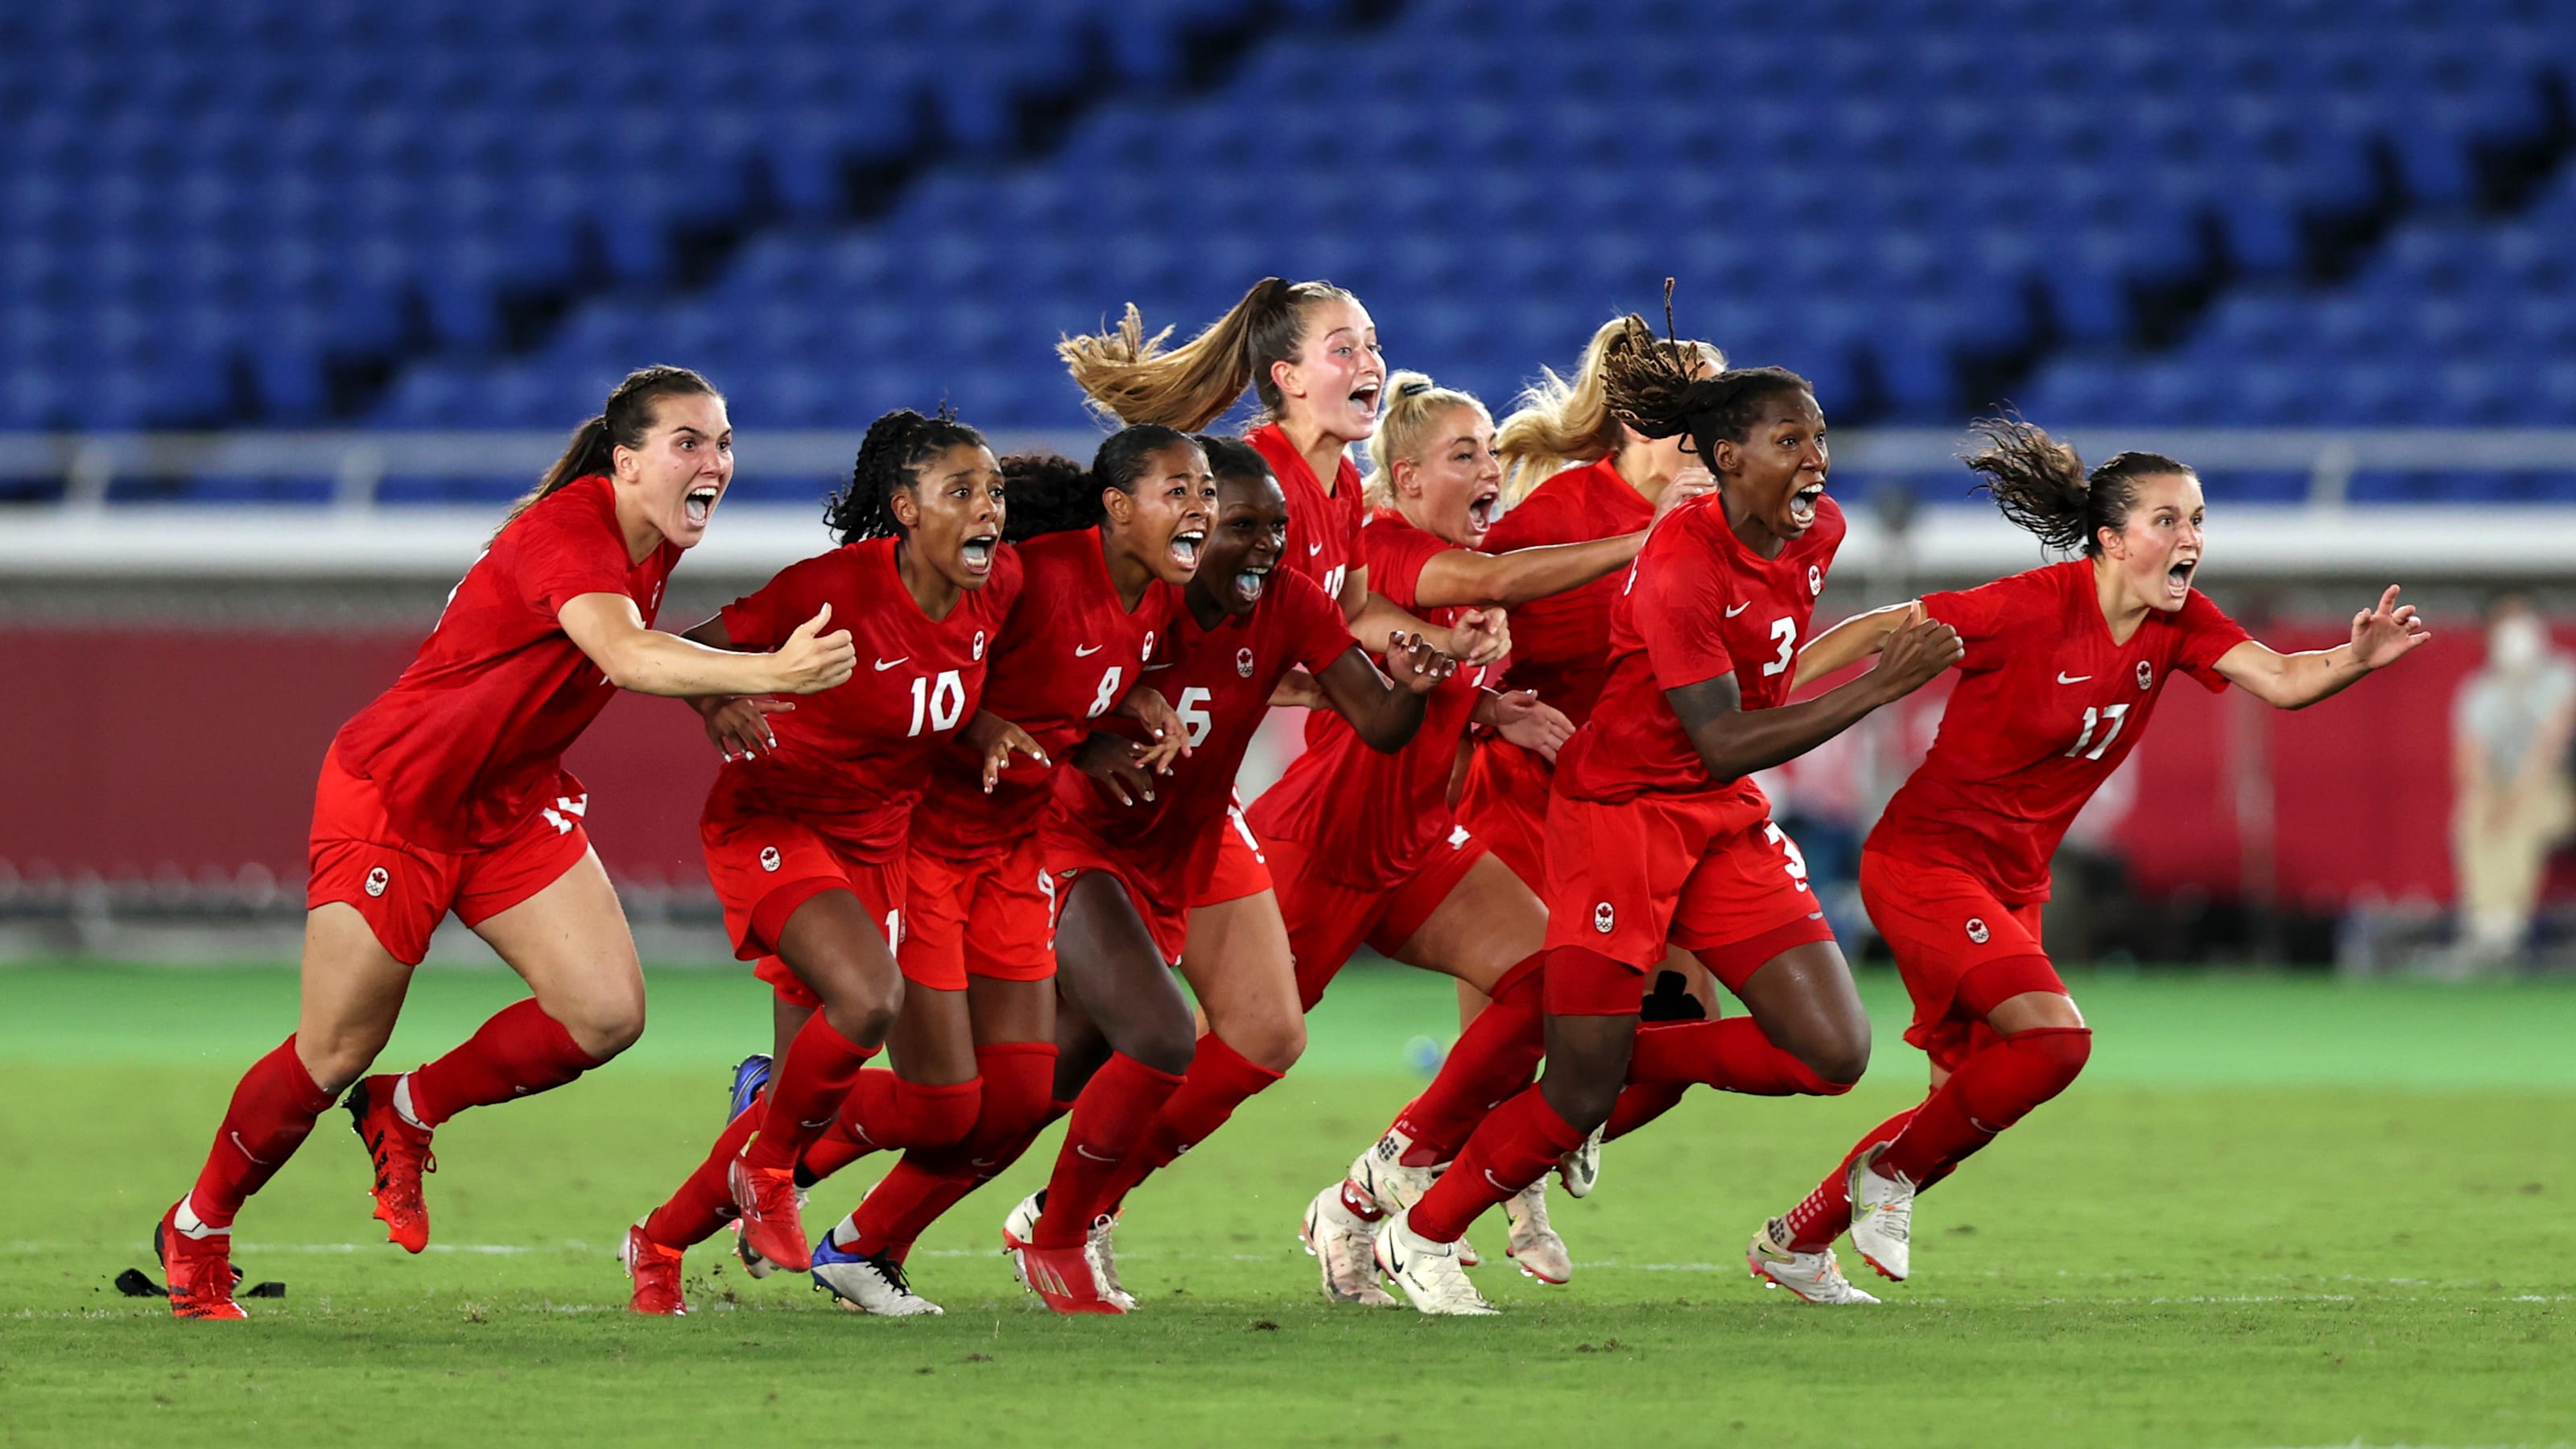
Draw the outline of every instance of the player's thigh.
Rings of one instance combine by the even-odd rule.
[[[778,956],[823,1002],[825,1011],[844,1034],[865,1030],[882,1031],[903,998],[904,983],[882,914],[850,890],[820,891],[797,906],[778,931]]]
[[[413,969],[386,950],[357,908],[343,902],[326,902],[308,912],[302,958],[297,1043],[299,1059],[320,1088],[335,1094],[365,1072],[390,1037],[399,1015]]]
[[[1207,1029],[1251,1062],[1284,1073],[1301,1056],[1307,1039],[1286,928],[1273,891],[1266,889],[1246,897],[1189,912],[1186,941],[1179,967],[1206,1018]],[[1222,923],[1206,930],[1208,917],[1222,914]]]
[[[970,1010],[973,1040],[976,1045],[1052,1041],[1056,1034],[1057,989],[1054,980],[1024,981],[969,975],[965,994]]]
[[[1866,1069],[1870,1052],[1870,1026],[1847,963],[1834,941],[1806,941],[1776,954],[1755,969],[1735,991],[1765,1035],[1830,1081],[1857,1082]]]
[[[886,1039],[891,1068],[905,1080],[927,1086],[953,1085],[976,1078],[980,1069],[974,1052],[977,1041],[969,990],[937,990],[908,981],[894,1025]]]
[[[1428,917],[1392,953],[1402,962],[1453,976],[1485,993],[1512,967],[1542,948],[1546,934],[1547,915],[1536,894],[1497,857],[1489,853],[1478,858]]]
[[[538,893],[476,924],[473,928],[531,988],[544,1012],[561,1024],[579,1047],[597,1060],[614,1056],[641,1035],[645,1018],[645,990],[635,947],[618,899],[595,851],[591,851]]]
[[[1194,1017],[1150,933],[1121,884],[1108,872],[1090,871],[1061,887],[1063,902],[1056,935],[1059,993],[1099,1027],[1114,1049],[1159,1070],[1176,1073],[1187,1068],[1195,1035]]]

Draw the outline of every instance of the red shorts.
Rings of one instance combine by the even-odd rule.
[[[2041,902],[2007,904],[1971,872],[1961,868],[1864,849],[1858,880],[1865,909],[1893,954],[1916,1011],[1904,1037],[1946,1072],[1992,1036],[1983,1014],[2004,999],[2029,991],[2065,991],[2041,945]],[[1963,993],[1961,985],[1974,973],[1977,987]]]
[[[1482,842],[1461,826],[1412,876],[1391,886],[1359,887],[1331,880],[1313,868],[1310,850],[1301,842],[1277,838],[1265,844],[1289,938],[1302,1006],[1311,1011],[1332,979],[1362,942],[1390,957],[1415,934],[1487,852]]]
[[[1779,953],[1800,944],[1834,939],[1807,879],[1804,859],[1786,833],[1770,821],[1727,828],[1742,813],[1731,800],[1721,810],[1652,794],[1613,805],[1558,796],[1551,800],[1545,849],[1549,870],[1543,898],[1548,908],[1547,947],[1580,947],[1640,975],[1655,970],[1672,944],[1693,952],[1720,983],[1737,993],[1753,973]],[[1633,980],[1624,985],[1624,999],[1633,1011],[1643,988]],[[1623,994],[1605,982],[1599,995],[1607,1001]],[[1551,982],[1550,1000],[1557,1001],[1559,986]]]
[[[1454,814],[1525,882],[1535,887],[1544,881],[1544,832],[1552,781],[1552,769],[1536,753],[1497,739],[1481,742],[1473,753]]]
[[[1252,828],[1239,802],[1230,806],[1204,875],[1193,873],[1188,904],[1192,909],[1226,903],[1274,889],[1274,880],[1262,842]]]
[[[824,891],[847,890],[856,895],[909,977],[903,919],[905,863],[901,857],[879,863],[854,856],[805,824],[780,816],[702,817],[701,838],[708,875],[723,908],[726,929],[738,959],[755,960],[755,976],[771,985],[780,1001],[817,1010],[822,1000],[776,955],[778,934],[797,908]]]
[[[1117,879],[1166,962],[1177,965],[1184,950],[1189,912],[1200,904],[1218,904],[1270,888],[1266,867],[1231,819],[1219,822],[1186,857],[1177,873],[1150,871],[1073,820],[1059,813],[1048,816],[1042,835],[1048,869],[1054,876],[1059,904],[1076,877],[1088,871],[1102,871]]]
[[[1051,980],[1056,970],[1052,936],[1056,881],[1049,875],[1039,833],[1035,829],[1019,840],[974,857],[953,858],[914,848],[907,857],[906,977],[936,990],[965,990],[969,975],[1012,981]]]
[[[469,928],[524,901],[565,875],[591,848],[582,821],[588,798],[569,774],[562,776],[563,794],[525,819],[500,842],[481,850],[454,854],[409,843],[390,825],[376,782],[349,774],[333,753],[326,756],[317,784],[309,842],[308,910],[335,901],[358,909],[385,950],[408,965],[419,965],[438,921],[451,909]]]

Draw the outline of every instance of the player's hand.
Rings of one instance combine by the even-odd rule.
[[[1506,609],[1498,607],[1463,610],[1451,627],[1451,653],[1460,664],[1471,667],[1489,666],[1498,662],[1509,653],[1511,643]]]
[[[1677,506],[1716,490],[1718,481],[1707,468],[1695,462],[1683,467],[1666,486],[1654,509],[1653,520],[1658,522]]]
[[[782,678],[780,693],[810,694],[845,683],[855,668],[856,650],[847,629],[824,633],[832,612],[830,604],[826,602],[814,617],[798,627],[771,657]]]
[[[707,735],[728,762],[752,759],[763,749],[774,751],[778,745],[767,716],[794,710],[793,702],[769,698],[713,696],[690,701],[700,711]]]
[[[1301,667],[1290,671],[1281,677],[1269,701],[1270,707],[1317,709],[1330,708],[1329,699],[1314,676]]]
[[[1149,687],[1139,687],[1130,693],[1122,705],[1120,712],[1141,722],[1154,742],[1142,750],[1139,759],[1145,768],[1161,774],[1170,775],[1172,761],[1189,753],[1191,748],[1190,733],[1186,724],[1159,691]]]
[[[1387,671],[1398,686],[1416,695],[1427,694],[1455,672],[1457,660],[1427,642],[1422,635],[1397,631],[1390,634],[1385,657]]]
[[[1540,700],[1533,691],[1521,690],[1487,695],[1478,713],[1478,722],[1490,725],[1504,740],[1536,752],[1553,764],[1562,745],[1572,737],[1575,728],[1568,717]]]
[[[1019,726],[988,711],[979,710],[960,737],[982,756],[982,789],[987,795],[993,791],[1000,775],[1008,768],[1014,754],[1025,755],[1044,768],[1052,763],[1038,742]]]
[[[1074,766],[1093,781],[1103,792],[1126,806],[1155,800],[1154,775],[1143,763],[1144,746],[1111,734],[1094,734],[1084,741],[1073,757]]]
[[[2392,584],[2384,592],[2375,609],[2357,612],[2352,622],[2351,645],[2356,660],[2366,669],[2374,670],[2386,667],[2429,640],[2431,636],[2413,605],[2397,606],[2400,587]]]
[[[1890,701],[1910,694],[1962,660],[1965,648],[1954,628],[1937,620],[1926,619],[1903,626],[1891,634],[1881,650],[1879,662],[1867,677],[1881,688],[1885,700]]]

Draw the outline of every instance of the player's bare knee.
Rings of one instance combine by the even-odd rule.
[[[893,1028],[901,1009],[903,990],[900,976],[884,981],[864,978],[840,984],[824,1004],[824,1013],[833,1030],[849,1041],[868,1046],[882,1043]]]
[[[645,1004],[640,992],[630,998],[611,998],[581,1003],[567,1011],[547,1010],[559,1021],[576,1045],[596,1062],[607,1062],[634,1044],[642,1036],[646,1022]]]
[[[1253,1065],[1275,1072],[1286,1073],[1301,1057],[1308,1041],[1303,1018],[1289,1017],[1237,1027],[1231,1023],[1216,1034],[1232,1049]]]
[[[336,1096],[366,1073],[381,1049],[382,1038],[378,1036],[318,1038],[299,1032],[296,1043],[298,1059],[323,1094]]]
[[[1176,1013],[1171,1020],[1140,1022],[1115,1043],[1119,1052],[1158,1071],[1179,1075],[1187,1071],[1195,1052],[1195,1021],[1185,1013]]]

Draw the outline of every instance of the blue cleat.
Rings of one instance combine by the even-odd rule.
[[[865,1258],[836,1244],[828,1233],[813,1245],[811,1275],[817,1289],[834,1295],[837,1305],[849,1311],[880,1316],[918,1316],[942,1314],[941,1307],[911,1292],[901,1265],[889,1255]]]
[[[746,1109],[765,1089],[771,1077],[773,1059],[769,1054],[755,1053],[743,1059],[735,1069],[730,1092],[730,1103],[726,1120],[728,1125]]]

